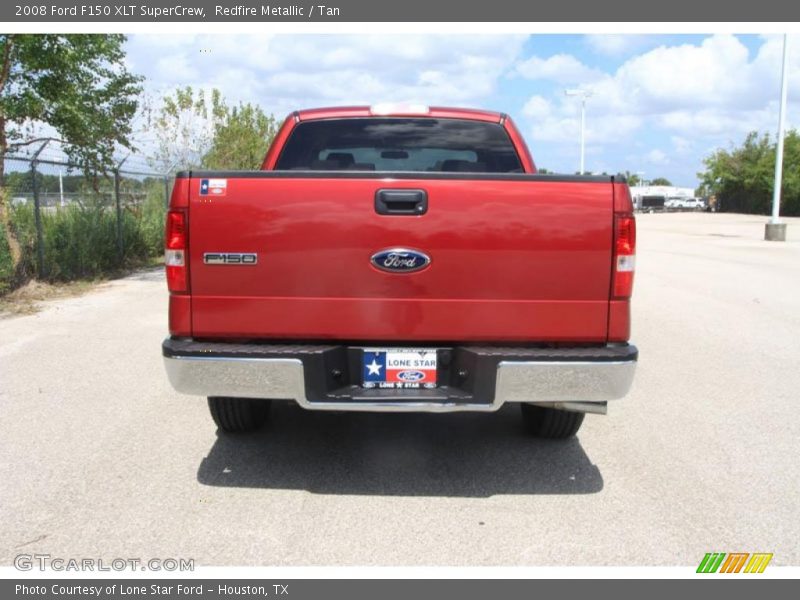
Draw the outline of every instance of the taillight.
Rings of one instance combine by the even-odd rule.
[[[635,219],[632,214],[615,214],[613,295],[613,299],[627,299],[631,297],[633,284],[635,263],[636,229]]]
[[[167,284],[170,292],[188,292],[187,264],[186,266],[188,247],[188,226],[186,213],[182,210],[171,210],[167,213],[165,237],[165,260]]]

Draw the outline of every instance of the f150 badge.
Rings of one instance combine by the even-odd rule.
[[[430,257],[421,251],[405,248],[392,248],[379,251],[372,255],[371,262],[378,269],[389,272],[405,273],[418,271],[428,266],[431,261]]]
[[[203,258],[204,264],[211,265],[253,265],[257,264],[257,253],[204,253]]]

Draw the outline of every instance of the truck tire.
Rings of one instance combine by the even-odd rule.
[[[220,430],[231,433],[251,432],[260,428],[268,419],[271,402],[267,400],[227,397],[208,397],[209,410],[214,421]]]
[[[584,413],[567,411],[549,408],[528,404],[521,404],[522,415],[527,429],[533,436],[550,439],[564,439],[574,436],[579,430],[584,419]]]

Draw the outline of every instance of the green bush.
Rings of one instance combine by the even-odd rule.
[[[0,296],[6,293],[12,289],[14,275],[13,264],[5,235],[0,234]]]
[[[165,191],[162,182],[156,181],[148,185],[147,194],[143,204],[139,227],[142,234],[148,256],[156,256],[163,253],[164,243],[164,224],[166,211],[164,195]]]
[[[761,214],[770,214],[772,206],[776,152],[776,144],[770,135],[751,132],[741,145],[727,150],[720,148],[704,159],[705,171],[697,174],[701,180],[701,193],[717,195],[722,211]],[[788,130],[785,137],[780,212],[786,216],[800,216],[800,130]]]
[[[64,281],[91,276],[111,271],[122,266],[117,253],[116,230],[116,216],[112,210],[97,204],[81,207],[74,204],[50,213],[42,213],[42,221],[44,245],[44,274],[39,274],[40,278]]]
[[[57,208],[43,208],[40,213],[42,226],[44,273],[37,273],[37,242],[34,207],[29,203],[11,207],[12,224],[22,249],[22,260],[18,270],[18,278],[14,274],[6,241],[3,235],[0,245],[0,294],[10,291],[14,286],[34,277],[51,281],[66,281],[114,273],[124,269],[141,265],[163,252],[163,229],[165,210],[163,181],[147,183],[146,195],[140,205],[125,206],[121,212],[121,225],[123,252],[120,256],[117,235],[117,216],[115,206],[88,195],[80,202]]]
[[[32,205],[22,204],[12,208],[11,213],[11,222],[20,246],[21,254],[21,262],[18,269],[18,279],[13,282],[13,284],[20,284],[30,278],[35,276],[35,269],[36,235],[34,210]]]

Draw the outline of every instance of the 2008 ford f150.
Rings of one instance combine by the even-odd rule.
[[[253,431],[266,421],[271,400],[290,399],[306,409],[374,411],[495,411],[506,403],[520,403],[527,429],[540,437],[563,438],[576,434],[586,412],[605,414],[607,402],[624,396],[632,383],[638,350],[628,342],[635,245],[635,221],[627,183],[616,177],[539,175],[519,131],[505,114],[464,109],[378,106],[305,110],[288,116],[258,171],[188,171],[177,174],[166,225],[166,273],[169,292],[169,336],[162,345],[169,380],[177,391],[207,397],[212,417],[221,431]]]

